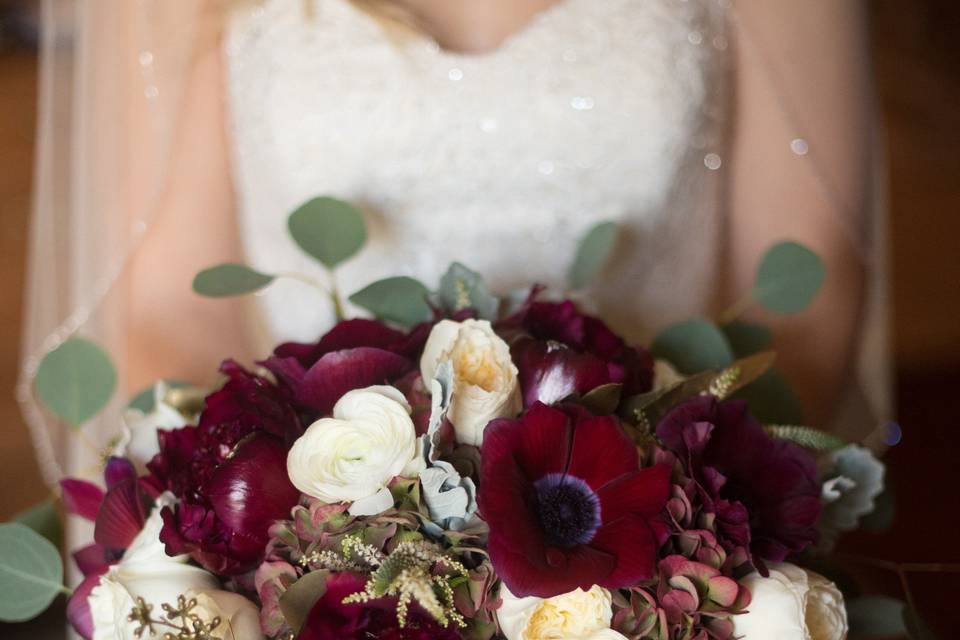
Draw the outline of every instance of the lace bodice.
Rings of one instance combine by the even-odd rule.
[[[450,262],[457,260],[484,274],[493,289],[502,293],[536,281],[561,289],[579,237],[598,220],[617,220],[622,230],[614,258],[590,294],[597,305],[621,329],[640,339],[662,323],[699,312],[710,302],[720,227],[715,186],[723,155],[719,133],[724,107],[720,84],[726,46],[720,4],[715,0],[560,0],[489,54],[449,53],[427,39],[397,42],[371,17],[345,0],[317,0],[306,14],[302,2],[271,0],[237,11],[225,42],[236,183],[243,241],[251,264],[268,272],[297,271],[319,275],[319,267],[299,251],[287,234],[284,216],[310,197],[326,193],[361,205],[371,234],[367,248],[339,272],[340,288],[349,293],[387,275],[412,275],[432,287]],[[332,311],[324,299],[304,284],[278,281],[258,298],[273,339],[313,339],[331,323]]]

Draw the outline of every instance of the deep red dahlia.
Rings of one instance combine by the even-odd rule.
[[[632,395],[649,390],[652,383],[653,362],[649,353],[642,349],[629,346],[608,328],[600,319],[581,313],[573,302],[568,300],[560,303],[530,302],[519,313],[502,323],[500,328],[511,344],[511,352],[519,371],[519,379],[524,399],[524,405],[529,407],[535,402],[554,403],[574,393],[584,394],[601,385],[611,383],[623,383],[625,395]]]
[[[459,640],[461,636],[451,627],[445,628],[441,626],[415,604],[409,607],[405,627],[399,627],[396,611],[397,598],[385,597],[367,603],[344,604],[343,600],[348,596],[363,591],[365,582],[361,577],[348,573],[338,573],[327,577],[325,594],[313,606],[297,640]]]
[[[480,511],[490,527],[489,551],[495,570],[514,595],[548,597],[595,585],[611,588],[628,587],[653,576],[657,552],[668,532],[661,516],[670,488],[670,467],[664,464],[640,470],[637,449],[614,417],[595,417],[576,407],[549,407],[538,402],[519,420],[496,420],[486,427],[483,443],[479,495]]]
[[[772,438],[748,412],[746,404],[740,401],[721,402],[710,395],[693,399],[674,409],[657,425],[657,435],[668,449],[674,452],[686,467],[689,474],[713,495],[718,504],[742,503],[749,515],[750,545],[754,563],[763,570],[763,560],[780,561],[816,542],[818,536],[816,526],[821,509],[821,492],[815,459],[806,450],[792,443]],[[718,521],[718,530],[724,526]]]

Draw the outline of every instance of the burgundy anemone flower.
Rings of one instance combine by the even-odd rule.
[[[337,400],[348,391],[377,384],[392,383],[417,368],[416,363],[430,330],[430,323],[419,324],[408,334],[401,333],[377,321],[364,319],[341,321],[315,344],[287,343],[279,346],[272,357],[260,363],[273,373],[297,406],[312,417],[329,414]]]
[[[280,389],[264,378],[249,373],[229,360],[221,369],[230,378],[222,388],[208,397],[197,426],[158,432],[160,451],[148,465],[153,487],[172,492],[181,500],[176,507],[164,509],[161,537],[171,555],[189,553],[208,570],[221,575],[241,573],[252,568],[262,560],[270,526],[274,521],[288,517],[291,509],[299,501],[299,493],[290,482],[286,472],[286,456],[290,443],[303,431],[298,415]]]
[[[634,395],[651,389],[653,374],[653,359],[646,350],[629,346],[599,319],[580,312],[571,300],[561,302],[530,302],[519,312],[498,327],[511,345],[511,352],[519,371],[519,379],[526,408],[538,401],[551,404],[575,393],[582,395],[599,386],[610,383],[623,383],[625,396]]]
[[[538,402],[521,419],[492,421],[485,429],[478,500],[481,512],[490,529],[488,549],[496,572],[514,595],[548,597],[596,585],[613,589],[630,586],[653,576],[657,552],[669,531],[661,516],[670,488],[670,467],[664,464],[640,470],[637,449],[614,417],[594,417],[578,407],[549,407]]]
[[[443,628],[416,604],[409,605],[405,627],[400,628],[396,612],[397,598],[385,597],[365,603],[344,604],[343,599],[364,590],[365,580],[358,576],[348,573],[338,573],[327,577],[325,593],[312,608],[297,640],[365,640],[373,638],[381,640],[459,640],[462,636],[451,627]]]
[[[806,450],[792,443],[772,438],[748,412],[746,403],[739,401],[720,402],[714,396],[701,396],[684,403],[669,413],[657,426],[656,433],[665,446],[676,454],[691,476],[719,499],[742,504],[749,515],[750,550],[759,569],[764,570],[763,560],[781,561],[815,543],[818,537],[816,523],[821,510],[820,489],[815,459]]]

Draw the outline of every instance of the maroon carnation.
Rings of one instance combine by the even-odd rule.
[[[595,417],[576,407],[552,408],[537,402],[520,420],[495,420],[486,427],[483,441],[479,497],[480,510],[490,529],[488,550],[495,570],[513,594],[549,597],[597,584],[611,589],[631,586],[653,576],[657,553],[668,531],[660,516],[670,489],[670,466],[660,465],[640,470],[637,449],[614,417]]]
[[[629,346],[599,319],[580,312],[570,300],[558,303],[530,302],[518,314],[501,324],[500,328],[511,344],[511,353],[519,371],[519,379],[526,407],[536,402],[553,403],[575,393],[582,395],[599,386],[610,383],[623,383],[626,396],[645,392],[651,388],[653,373],[653,360],[646,350]]]
[[[726,510],[733,514],[737,503],[743,504],[749,516],[750,546],[754,562],[763,570],[763,560],[779,561],[806,548],[817,541],[816,523],[821,510],[820,489],[815,460],[806,450],[792,443],[772,438],[748,412],[746,404],[740,401],[721,402],[711,396],[702,396],[689,401],[670,412],[657,427],[657,435],[667,448],[677,455],[691,476],[727,506]],[[718,530],[723,530],[724,522],[718,522]],[[717,512],[721,521],[725,513]]]
[[[298,636],[298,640],[366,640],[370,639],[389,640],[458,640],[461,636],[451,627],[443,628],[417,605],[409,606],[405,626],[400,628],[396,612],[397,598],[385,597],[365,603],[343,604],[344,598],[364,590],[365,581],[358,576],[348,573],[337,573],[327,578],[325,593],[312,608],[304,625]]]

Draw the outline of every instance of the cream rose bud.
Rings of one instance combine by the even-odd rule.
[[[452,365],[454,375],[452,400],[447,416],[454,427],[457,440],[462,443],[478,446],[482,443],[483,431],[490,421],[497,418],[516,416],[523,407],[517,376],[518,371],[511,358],[509,347],[493,330],[488,321],[471,319],[461,322],[443,320],[434,326],[426,343],[420,364],[422,378],[427,384],[435,377],[438,367],[446,361]]]
[[[417,438],[408,403],[400,391],[390,386],[374,386],[348,392],[334,406],[332,417],[320,419],[309,427],[293,445],[287,457],[287,469],[290,480],[302,493],[330,503],[352,502],[349,512],[353,515],[374,515],[391,507],[393,503],[387,484],[415,461],[417,453]]]
[[[159,382],[153,387],[154,407],[148,414],[136,409],[129,409],[123,413],[123,436],[119,447],[115,454],[129,458],[141,474],[145,471],[147,463],[159,452],[158,429],[175,429],[189,424],[190,420],[172,406],[166,403],[166,397],[170,387],[164,382]]]
[[[746,640],[766,640],[770,638],[781,640],[844,640],[848,631],[847,617],[842,595],[834,584],[822,576],[787,563],[770,563],[770,576],[766,578],[755,572],[740,580],[751,592],[751,602],[746,613],[733,616],[734,634]]]
[[[611,593],[603,588],[596,585],[586,592],[581,589],[547,599],[514,596],[505,585],[501,585],[500,594],[502,604],[496,613],[501,629],[507,640],[626,640],[625,636],[611,629],[610,624],[613,616]]]

